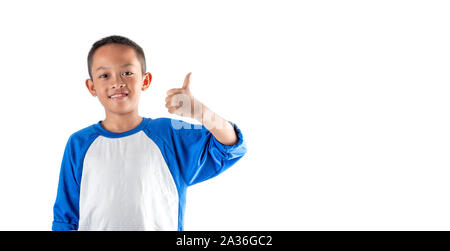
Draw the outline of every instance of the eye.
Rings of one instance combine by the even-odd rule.
[[[107,74],[103,74],[98,77],[100,78],[106,78],[107,76]]]
[[[123,75],[127,76],[128,75],[132,75],[134,73],[130,72],[124,72]]]

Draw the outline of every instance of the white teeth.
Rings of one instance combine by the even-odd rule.
[[[117,95],[112,95],[111,98],[115,98],[119,97],[126,96],[126,94],[115,94]]]

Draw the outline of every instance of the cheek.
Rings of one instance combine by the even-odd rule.
[[[101,95],[108,89],[104,86],[106,85],[100,82],[99,84],[98,81],[95,85],[95,90],[97,94],[97,95]]]
[[[108,99],[108,92],[104,90],[101,90],[97,91],[97,94],[99,98],[104,99]]]
[[[107,90],[105,89],[100,88],[96,89],[96,92],[97,96],[102,103],[108,102],[109,101],[108,94]]]
[[[132,94],[130,98],[134,101],[135,101],[139,100],[140,96],[140,91],[136,90],[133,90]]]
[[[131,93],[133,93],[134,96],[139,96],[142,90],[141,91],[142,85],[142,84],[138,82],[136,82],[132,85],[129,85],[128,89],[129,89]]]

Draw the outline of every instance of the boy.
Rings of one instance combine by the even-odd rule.
[[[166,118],[155,119],[138,116],[138,106],[140,93],[148,88],[153,77],[146,69],[145,56],[141,47],[127,38],[120,36],[111,36],[102,39],[93,44],[88,56],[88,67],[90,78],[86,80],[86,86],[91,94],[97,97],[105,109],[106,118],[71,135],[66,146],[62,162],[56,201],[53,208],[54,212],[52,230],[183,230],[183,220],[187,187],[216,176],[231,166],[246,153],[246,146],[241,131],[234,123],[227,121],[214,113],[191,94],[189,87],[191,73],[186,75],[182,88],[171,89],[167,92],[166,105],[169,113],[196,119],[202,125],[195,125],[183,121]]]

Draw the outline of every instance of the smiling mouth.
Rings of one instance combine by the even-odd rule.
[[[119,94],[115,94],[107,97],[113,100],[120,100],[125,98],[129,95],[126,93],[123,93]]]

